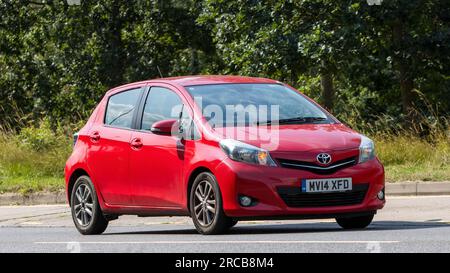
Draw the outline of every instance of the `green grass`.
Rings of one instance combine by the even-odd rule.
[[[67,159],[71,152],[71,138],[60,131],[54,133],[49,127],[47,123],[43,123],[37,128],[28,128],[19,134],[15,134],[10,132],[0,132],[0,193],[11,192],[19,192],[24,194],[39,191],[55,191],[64,188],[64,166]]]
[[[20,134],[0,131],[0,193],[11,192],[17,192],[25,194],[40,191],[56,191],[64,188],[64,181],[63,172],[65,162],[72,151],[71,134],[62,130],[52,131],[47,123],[43,122],[38,128],[33,127],[22,130]],[[450,181],[450,134],[437,134],[432,138],[433,142],[405,134],[401,136],[395,136],[389,134],[371,136],[375,141],[378,155],[385,166],[386,172],[386,181],[390,182],[409,181]]]
[[[54,177],[50,176],[46,177],[45,176],[41,177],[25,177],[3,177],[0,182],[0,193],[7,193],[11,192],[20,193],[24,195],[35,192],[46,191],[58,191],[64,189],[64,177]]]
[[[450,181],[450,167],[446,166],[441,168],[437,168],[433,166],[426,164],[418,165],[410,164],[412,165],[406,164],[402,165],[385,166],[386,176],[386,182],[394,182],[417,181]]]
[[[428,141],[414,136],[391,136],[383,135],[374,137],[378,156],[385,166],[386,174],[386,181],[390,182],[409,181],[450,181],[450,136],[445,134],[436,134],[433,138],[433,142]]]

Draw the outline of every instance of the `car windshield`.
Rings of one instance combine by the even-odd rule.
[[[215,85],[199,85],[185,87],[188,91],[202,111],[203,115],[213,127],[244,126],[278,124],[294,124],[329,123],[333,122],[327,114],[314,104],[302,95],[295,91],[280,84],[217,84]]]

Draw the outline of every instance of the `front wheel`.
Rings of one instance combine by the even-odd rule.
[[[233,226],[233,220],[225,215],[223,210],[222,199],[219,187],[215,177],[211,173],[205,172],[197,176],[193,184],[190,195],[190,206],[191,216],[198,232],[206,235],[219,234],[224,232]]]
[[[81,176],[76,181],[71,194],[71,210],[73,221],[77,229],[81,234],[86,235],[100,234],[104,232],[108,225],[108,221],[101,210],[93,184],[88,176]]]
[[[362,216],[346,218],[336,218],[336,222],[344,229],[363,229],[370,225],[374,217],[374,215],[369,215],[365,216]]]

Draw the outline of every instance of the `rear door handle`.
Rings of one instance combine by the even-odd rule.
[[[97,132],[93,132],[90,136],[90,140],[93,142],[98,142],[100,140],[100,136],[99,132],[95,131]]]
[[[140,138],[134,138],[131,142],[130,144],[131,146],[134,150],[138,150],[142,148],[143,144]]]

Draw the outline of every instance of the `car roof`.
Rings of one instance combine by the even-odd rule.
[[[270,79],[265,78],[251,77],[240,76],[220,75],[198,75],[196,76],[187,76],[175,77],[163,78],[152,80],[150,82],[154,81],[172,83],[184,86],[200,85],[217,84],[243,83],[279,83],[278,81]]]
[[[110,89],[107,93],[107,95],[110,95],[125,89],[129,87],[131,88],[137,85],[152,83],[163,83],[175,85],[179,85],[184,87],[189,86],[200,85],[221,84],[256,83],[280,84],[280,82],[275,80],[265,78],[253,77],[240,76],[222,75],[196,75],[194,76],[184,76],[174,77],[160,78],[149,80],[131,83],[123,85]]]

